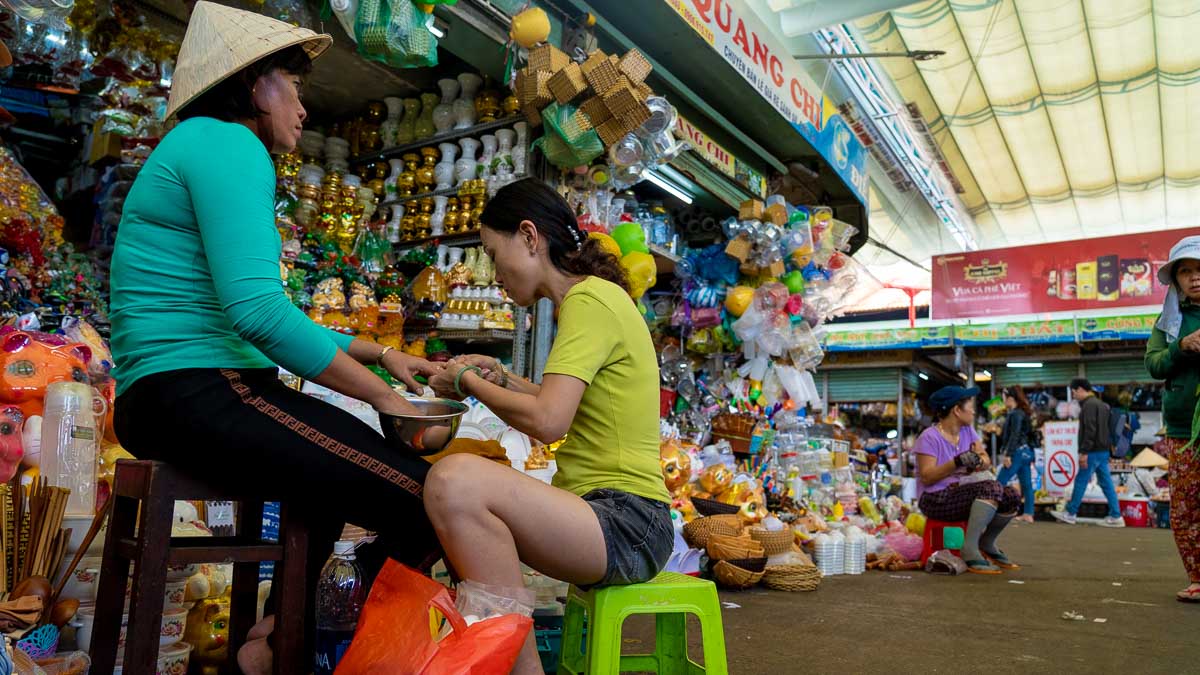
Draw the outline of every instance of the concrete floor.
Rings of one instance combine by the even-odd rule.
[[[820,589],[811,593],[787,593],[762,590],[722,593],[722,600],[740,605],[723,613],[730,673],[951,673],[974,672],[1033,673],[1200,673],[1200,606],[1178,603],[1173,596],[1187,581],[1169,530],[1069,526],[1043,522],[1015,525],[1001,539],[1002,548],[1024,568],[999,576],[939,577],[920,572],[892,573],[880,572],[825,578]],[[636,619],[626,625],[625,651],[646,651],[653,642],[652,624]],[[1060,616],[1068,610],[1083,614],[1085,621],[1065,621]],[[700,656],[698,640],[692,646],[693,655]]]

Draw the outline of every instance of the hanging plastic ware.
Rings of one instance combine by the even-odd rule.
[[[22,19],[37,24],[41,24],[59,30],[68,30],[66,19],[71,13],[75,4],[74,0],[0,0],[0,5],[8,8]]]
[[[437,66],[437,41],[430,29],[434,18],[410,0],[360,0],[355,27],[359,53],[364,57],[396,68],[411,68]]]
[[[572,105],[561,105],[552,102],[541,112],[545,131],[543,136],[534,142],[533,146],[540,149],[552,164],[561,169],[571,169],[588,164],[604,152],[604,145],[597,133],[591,129],[582,129],[576,115],[577,107]]]

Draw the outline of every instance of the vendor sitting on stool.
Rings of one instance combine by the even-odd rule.
[[[980,574],[1000,574],[1002,569],[1020,569],[996,545],[996,539],[1017,513],[1022,502],[1014,488],[1003,486],[988,473],[991,463],[973,426],[975,418],[975,399],[980,389],[946,386],[929,397],[935,423],[920,435],[913,450],[917,454],[919,507],[928,518],[944,521],[968,521],[961,554],[970,572]]]
[[[496,278],[515,302],[525,306],[548,297],[558,309],[558,328],[540,386],[508,373],[493,357],[469,356],[453,360],[429,383],[442,396],[474,396],[512,427],[548,444],[568,436],[557,452],[558,471],[551,486],[502,465],[472,455],[453,455],[435,463],[426,481],[425,506],[453,569],[468,580],[509,587],[523,586],[521,561],[551,577],[579,585],[614,585],[640,583],[654,578],[667,562],[675,543],[668,496],[659,465],[658,382],[657,356],[647,327],[628,291],[620,262],[578,227],[572,208],[550,187],[537,179],[526,179],[501,188],[482,211],[481,243],[495,262]],[[531,632],[514,673],[542,673],[534,637]]]

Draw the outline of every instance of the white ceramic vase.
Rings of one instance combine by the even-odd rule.
[[[455,119],[454,129],[467,129],[475,124],[478,116],[475,107],[475,97],[482,83],[482,78],[474,73],[463,73],[456,77],[461,89],[460,97],[453,103],[454,121]]]
[[[447,209],[447,205],[449,197],[445,196],[437,196],[432,199],[434,199],[435,207],[430,219],[431,232],[431,236],[440,236],[445,233],[444,226],[444,221]],[[439,247],[439,264],[442,265],[444,259],[440,254],[443,247]],[[442,272],[448,272],[450,268],[450,264],[445,264],[442,268]]]
[[[395,159],[389,159],[388,163],[391,169],[389,176],[385,180],[385,199],[391,199],[395,197],[398,189],[398,179],[400,175],[405,169],[403,161],[397,158]]]
[[[525,122],[518,122],[513,126],[516,136],[515,143],[513,147],[513,165],[514,173],[518,175],[522,175],[526,173],[529,142],[528,137],[528,124]]]
[[[497,169],[495,173],[502,175],[512,174],[514,168],[513,157],[513,150],[516,133],[513,129],[499,129],[495,134],[498,142],[497,155]]]
[[[479,161],[479,166],[477,170],[478,176],[482,178],[486,178],[494,173],[494,160],[496,159],[498,143],[495,135],[488,134],[481,137],[483,153]]]
[[[455,174],[455,162],[459,150],[459,146],[453,143],[443,143],[438,146],[441,154],[439,163],[434,167],[436,189],[441,190],[450,188],[454,186]]]
[[[402,204],[398,203],[393,203],[390,207],[390,218],[386,226],[386,236],[389,242],[394,244],[401,242],[401,223],[404,213],[404,208]]]
[[[383,149],[385,149],[397,146],[396,136],[400,120],[403,114],[403,99],[396,97],[386,97],[383,99],[387,110],[387,117],[380,127],[379,134]]]
[[[445,78],[438,81],[438,86],[441,91],[441,101],[435,108],[433,112],[433,123],[438,134],[446,133],[454,127],[455,119],[453,104],[459,93],[460,85],[456,79]]]

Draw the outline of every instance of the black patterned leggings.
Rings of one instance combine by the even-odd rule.
[[[253,494],[269,484],[273,492],[289,500],[290,508],[299,508],[310,529],[307,563],[310,593],[315,593],[317,578],[346,522],[380,533],[377,543],[359,548],[357,556],[368,579],[372,579],[388,556],[415,568],[426,569],[441,556],[437,537],[425,514],[421,493],[430,465],[418,457],[397,451],[369,426],[347,412],[283,385],[276,369],[231,370],[214,368],[179,370],[155,374],[140,379],[115,401],[114,426],[122,445],[138,458],[166,462],[202,481]],[[315,604],[310,596],[305,632],[310,642],[315,628]]]
[[[978,499],[992,501],[997,504],[997,513],[1004,515],[1015,515],[1021,507],[1021,498],[1014,488],[1001,485],[997,480],[988,480],[965,484],[956,484],[940,491],[923,493],[919,501],[920,510],[926,517],[942,521],[958,522],[968,520],[973,502]]]

